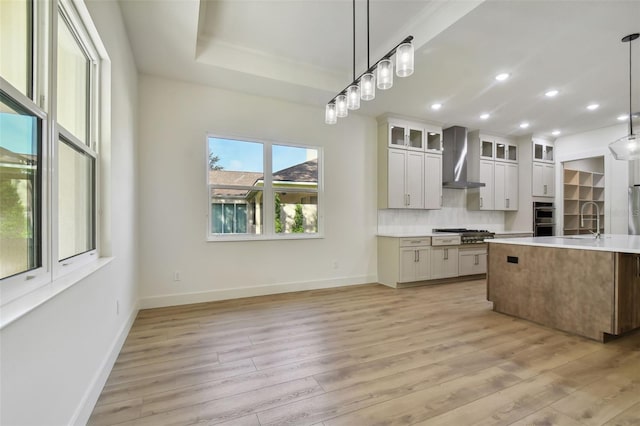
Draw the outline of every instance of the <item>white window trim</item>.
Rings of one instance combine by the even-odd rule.
[[[97,142],[103,134],[104,119],[108,119],[109,115],[99,113],[106,107],[103,103],[108,101],[108,82],[102,79],[102,67],[109,65],[109,57],[88,11],[82,0],[64,0],[50,1],[34,0],[33,71],[32,92],[33,100],[24,95],[0,76],[0,89],[42,120],[41,185],[41,245],[42,267],[11,276],[0,280],[0,330],[6,326],[49,300],[111,262],[113,257],[100,258],[101,236],[101,161]],[[94,97],[90,102],[88,144],[82,143],[78,146],[94,158],[94,205],[95,249],[64,261],[67,265],[62,267],[57,260],[57,225],[57,204],[53,202],[56,177],[54,150],[58,143],[58,134],[62,134],[65,139],[79,140],[55,123],[56,98],[55,91],[56,80],[57,30],[58,8],[64,11],[71,23],[75,36],[80,38],[83,47],[91,60],[92,74],[90,82]]]
[[[283,141],[277,141],[252,137],[233,135],[222,135],[214,133],[207,133],[205,137],[204,162],[206,198],[206,215],[207,221],[205,228],[205,241],[210,242],[251,241],[305,240],[310,239],[323,239],[325,234],[324,205],[324,156],[323,147]],[[211,188],[228,188],[230,185],[217,185],[209,183],[209,138],[225,139],[261,143],[263,147],[263,175],[264,179],[263,196],[263,209],[265,229],[263,234],[211,234]],[[274,188],[272,186],[272,149],[273,145],[317,150],[319,163],[317,188],[318,206],[318,217],[317,221],[318,233],[285,233],[277,234],[273,228],[275,220]],[[308,190],[292,188],[290,192],[309,192]],[[252,189],[253,187],[232,186],[239,189]]]

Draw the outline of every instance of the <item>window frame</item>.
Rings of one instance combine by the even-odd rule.
[[[322,147],[314,145],[306,145],[298,143],[234,135],[224,135],[208,132],[205,137],[204,161],[206,198],[207,220],[205,231],[206,242],[239,241],[290,240],[313,239],[324,239],[324,153]],[[262,234],[215,234],[211,232],[212,223],[211,190],[227,188],[249,190],[254,188],[246,186],[218,185],[209,183],[209,138],[236,140],[242,142],[262,143],[263,151],[263,205],[262,203],[264,227]],[[275,233],[275,194],[279,188],[273,188],[273,149],[273,145],[316,150],[318,154],[318,179],[316,192],[317,198],[317,233]],[[290,188],[288,192],[309,192],[308,188]]]
[[[99,262],[101,242],[101,217],[100,210],[101,188],[101,162],[99,143],[103,125],[100,106],[103,101],[102,90],[108,90],[103,81],[102,68],[108,59],[100,38],[83,3],[79,0],[55,0],[51,1],[31,0],[29,6],[31,23],[30,46],[31,80],[29,94],[24,94],[0,75],[0,90],[21,108],[37,117],[40,121],[39,148],[40,168],[39,183],[40,189],[39,242],[41,265],[33,269],[0,279],[0,308],[21,315],[54,295],[50,291],[57,285],[73,281],[79,274],[69,274],[81,268],[105,263]],[[64,139],[69,146],[87,155],[92,161],[92,198],[90,202],[92,219],[93,249],[59,261],[58,152],[59,139]],[[81,140],[57,123],[57,35],[59,14],[63,19],[88,60],[87,74],[87,122],[86,141]],[[2,319],[0,327],[4,327],[7,323]],[[34,292],[41,289],[46,292]]]

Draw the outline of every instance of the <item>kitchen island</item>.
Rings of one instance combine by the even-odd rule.
[[[539,237],[488,240],[487,299],[493,302],[494,311],[533,321],[548,326],[603,342],[610,338],[640,327],[640,236],[616,235],[604,235],[599,239],[589,236]]]

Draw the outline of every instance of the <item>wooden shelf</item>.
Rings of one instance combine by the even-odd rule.
[[[596,221],[590,219],[595,219],[595,209],[593,205],[587,205],[584,210],[585,218],[585,227],[580,227],[580,216],[581,210],[584,204],[589,201],[596,202],[600,210],[601,233],[603,231],[604,215],[604,174],[600,173],[567,169],[563,169],[564,185],[564,220],[563,235],[569,235],[588,234],[596,229]]]

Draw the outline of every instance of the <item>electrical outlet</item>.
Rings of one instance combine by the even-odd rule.
[[[178,271],[174,271],[173,281],[177,282],[180,281],[181,281],[181,273]]]
[[[337,260],[333,260],[332,265],[334,270],[335,269],[339,269],[339,262]]]

